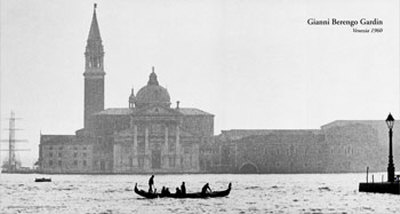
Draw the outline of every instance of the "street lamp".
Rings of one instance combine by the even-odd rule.
[[[390,112],[386,120],[386,123],[389,129],[389,161],[387,170],[388,172],[388,182],[394,182],[395,172],[395,170],[393,160],[392,142],[393,132],[392,130],[394,125],[394,121],[395,121]]]

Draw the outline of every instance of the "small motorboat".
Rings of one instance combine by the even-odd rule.
[[[51,182],[51,178],[46,178],[42,177],[44,178],[35,178],[35,182]]]
[[[137,187],[137,184],[135,184],[135,188],[134,189],[135,193],[141,196],[149,199],[160,198],[209,198],[224,197],[229,195],[231,190],[231,183],[229,183],[228,188],[228,189],[221,191],[216,191],[210,192],[203,194],[200,192],[193,193],[179,194],[173,193],[167,194],[155,193],[147,192],[143,190],[139,190]]]

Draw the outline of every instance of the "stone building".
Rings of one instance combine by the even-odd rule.
[[[220,158],[219,162],[214,162],[210,170],[217,172],[224,171],[228,172],[249,173],[304,173],[321,172],[325,165],[323,156],[324,148],[319,146],[324,142],[324,137],[319,130],[225,130],[217,137],[220,153]]]
[[[104,82],[105,78],[103,45],[97,20],[95,7],[88,38],[85,54],[84,91],[84,128],[76,131],[75,135],[41,135],[39,153],[40,171],[48,173],[186,173],[200,172],[199,149],[201,144],[212,139],[214,132],[214,116],[208,113],[195,108],[182,108],[177,101],[176,107],[171,107],[171,100],[167,89],[159,84],[154,68],[149,77],[148,83],[135,94],[133,88],[128,99],[128,107],[120,108],[104,109]]]
[[[387,166],[388,144],[388,129],[384,121],[352,120],[346,121],[335,121],[321,127],[321,129],[309,130],[226,130],[216,137],[215,143],[202,150],[206,154],[207,149],[217,151],[216,153],[208,153],[206,164],[207,169],[212,172],[255,173],[314,173],[361,172],[365,171],[367,166],[373,171],[385,171]],[[400,164],[400,145],[394,143],[394,155],[396,163],[395,165]],[[393,142],[400,142],[400,134],[395,134]],[[400,133],[400,127],[395,128],[394,133]]]
[[[302,173],[361,172],[369,165],[371,171],[385,171],[387,164],[387,128],[384,121],[337,121],[324,125],[320,129],[304,130],[248,130],[238,129],[222,131],[220,135],[214,136],[214,116],[199,109],[180,107],[178,101],[175,107],[171,107],[171,99],[167,89],[161,86],[153,67],[146,85],[135,94],[133,89],[127,98],[128,104],[126,108],[104,108],[104,83],[105,79],[104,62],[104,49],[97,20],[95,7],[94,10],[85,52],[84,91],[84,127],[72,135],[41,135],[39,150],[39,169],[45,173],[197,173],[201,172],[212,173]],[[400,126],[394,128],[394,161],[400,161],[400,137]]]
[[[74,135],[41,135],[40,140],[39,158],[40,162],[40,168],[41,172],[46,173],[85,173],[92,170],[93,154],[92,156],[93,146],[78,140]]]
[[[325,142],[326,150],[325,157],[327,164],[324,170],[326,172],[365,172],[367,165],[371,171],[385,171],[388,163],[388,149],[389,151],[388,129],[384,120],[339,120],[322,126],[321,129],[325,137]],[[394,126],[394,159],[396,164],[400,164],[400,137],[400,126]]]

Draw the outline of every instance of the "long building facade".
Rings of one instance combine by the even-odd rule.
[[[153,68],[149,76],[147,84],[136,93],[132,90],[128,98],[128,107],[104,109],[105,80],[104,61],[104,51],[95,8],[94,10],[85,52],[84,91],[84,127],[76,131],[74,135],[41,135],[39,149],[39,170],[43,173],[312,173],[355,172],[364,171],[368,165],[372,171],[386,171],[387,155],[387,130],[384,121],[336,121],[313,130],[245,130],[241,129],[225,130],[214,137],[214,115],[195,108],[180,107],[179,102],[172,108],[170,95],[166,88],[162,87]],[[400,146],[394,144],[395,158],[399,157]],[[400,140],[395,134],[395,143]],[[394,133],[400,133],[399,129]]]
[[[214,144],[209,146],[214,153],[207,153],[207,148],[200,152],[205,155],[207,171],[213,172],[236,173],[335,173],[364,172],[368,166],[370,171],[385,171],[388,163],[388,129],[384,120],[342,120],[323,125],[321,129],[309,130],[227,130],[218,135]],[[399,166],[400,148],[399,142],[400,136],[395,134],[393,142],[395,165]],[[400,127],[395,128],[394,133],[400,133]]]

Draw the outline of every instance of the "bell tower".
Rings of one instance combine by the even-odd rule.
[[[96,13],[96,9],[97,5],[94,3],[94,8],[93,15],[86,47],[85,56],[85,62],[84,83],[84,128],[90,128],[90,116],[93,114],[104,110],[104,78],[105,74],[104,69],[104,52],[97,19]]]

